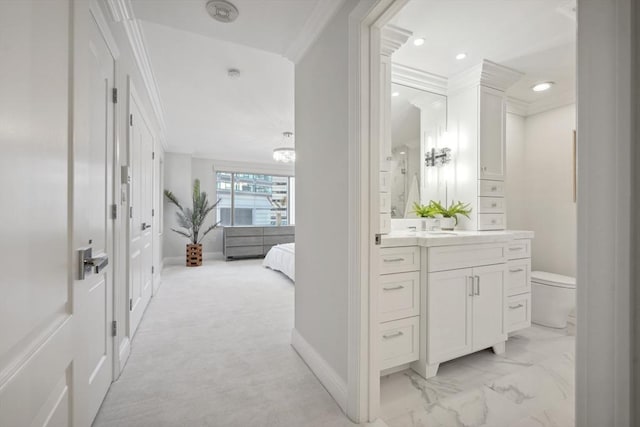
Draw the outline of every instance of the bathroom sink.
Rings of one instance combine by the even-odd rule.
[[[454,232],[442,231],[429,231],[425,233],[428,235],[449,235],[454,236],[458,235],[458,234]]]

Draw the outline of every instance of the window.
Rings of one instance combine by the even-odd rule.
[[[224,226],[234,226],[250,225],[261,226],[290,225],[294,224],[293,212],[292,208],[293,201],[294,178],[286,176],[277,176],[260,174],[217,172],[216,177],[217,198],[221,200],[217,208],[218,220]]]

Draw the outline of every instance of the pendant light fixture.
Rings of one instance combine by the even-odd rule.
[[[283,132],[283,147],[277,148],[273,150],[273,159],[278,162],[289,163],[294,162],[296,157],[295,151],[292,140],[293,132]],[[291,144],[291,146],[287,145]]]

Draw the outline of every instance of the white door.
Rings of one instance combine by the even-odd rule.
[[[427,338],[427,362],[432,365],[470,352],[472,341],[472,288],[471,284],[472,268],[432,273],[428,273],[426,302],[427,306],[427,322],[430,333]]]
[[[129,337],[133,336],[141,320],[152,294],[152,283],[153,253],[152,236],[153,168],[153,135],[136,96],[131,96],[130,105],[129,160],[131,181],[130,185],[129,258]]]
[[[489,347],[506,340],[505,307],[506,296],[505,295],[505,276],[506,268],[504,264],[479,267],[473,268],[473,273],[475,281],[473,303],[473,351]]]
[[[88,385],[87,402],[89,420],[94,418],[111,384],[113,371],[113,339],[112,332],[113,310],[113,216],[111,211],[114,191],[113,175],[114,155],[114,109],[113,95],[115,68],[115,61],[93,17],[90,23],[89,54],[90,136],[86,149],[76,151],[81,166],[77,168],[75,201],[78,208],[75,220],[75,231],[78,242],[92,251],[95,266],[87,268],[86,276],[76,289],[84,306],[82,310],[82,323],[87,340],[85,351],[79,355],[86,358],[86,370],[81,374]]]
[[[71,19],[72,3],[68,0],[22,1],[0,1],[0,160],[0,197],[2,204],[0,211],[0,362],[0,426],[28,426],[61,427],[71,425],[71,412],[75,393],[73,378],[76,367],[73,351],[74,328],[78,323],[72,308],[73,298],[69,284],[73,276],[69,267],[70,248],[69,233],[69,174],[73,166],[70,162],[70,94],[72,86],[69,67],[72,52],[69,48],[73,25]]]

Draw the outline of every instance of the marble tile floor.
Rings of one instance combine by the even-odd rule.
[[[575,423],[574,404],[575,379],[574,374],[575,337],[566,334],[566,331],[535,326],[515,333],[508,340],[505,355],[496,355],[489,349],[442,364],[436,377],[425,380],[411,370],[401,371],[381,378],[381,417],[391,427],[477,427],[481,426],[504,427],[573,427]]]

